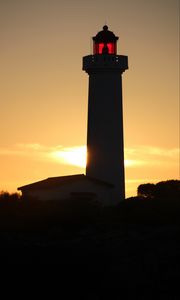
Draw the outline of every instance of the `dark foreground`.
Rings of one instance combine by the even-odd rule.
[[[180,299],[180,199],[179,195],[180,189],[178,188],[178,193],[172,193],[160,196],[136,197],[126,200],[117,207],[103,209],[95,203],[84,201],[84,199],[77,200],[71,199],[61,202],[41,203],[37,201],[6,198],[1,197],[0,206],[0,271],[1,279],[0,283],[1,291],[5,287],[6,300],[11,292],[11,298],[64,299],[163,299]]]
[[[18,275],[20,282],[25,279],[26,284],[30,282],[31,289],[36,286],[36,289],[41,287],[42,292],[49,288],[61,292],[65,284],[67,285],[66,294],[66,298],[73,292],[75,297],[80,297],[84,299],[151,299],[155,296],[162,297],[162,299],[179,299],[180,295],[179,285],[180,273],[179,269],[180,265],[180,227],[176,225],[172,226],[142,226],[134,224],[124,224],[121,228],[107,229],[98,229],[90,227],[75,233],[62,237],[60,232],[58,237],[57,231],[53,233],[47,231],[46,235],[38,236],[31,234],[25,238],[20,235],[11,235],[7,242],[7,237],[1,235],[1,256],[7,269],[13,266],[13,271],[23,270],[23,274]]]

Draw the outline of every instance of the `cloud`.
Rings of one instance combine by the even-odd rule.
[[[62,145],[52,146],[52,147],[39,144],[40,143],[18,143],[8,148],[0,148],[0,156],[10,156],[27,157],[27,159],[32,159],[34,160],[58,163],[66,165],[73,165],[82,168],[84,168],[86,164],[86,148],[87,147],[83,146],[63,147]]]
[[[0,148],[0,155],[2,156],[6,155],[7,156],[13,156],[30,157],[35,157],[39,158],[40,156],[45,154],[49,149],[39,144],[35,144],[29,143],[26,144],[20,143],[4,148]]]
[[[84,172],[86,157],[86,145],[67,147],[61,145],[51,146],[43,145],[39,143],[18,143],[8,147],[0,148],[0,157],[1,165],[6,164],[6,171],[2,172],[1,187],[3,185],[6,189],[10,189],[6,186],[5,177],[9,183],[12,166],[12,161],[8,158],[13,158],[19,165],[21,157],[26,160],[25,165],[27,166],[36,165],[37,168],[30,169],[26,176],[24,170],[24,160],[18,171],[16,163],[12,173],[17,172],[15,178],[19,177],[19,182],[29,183],[29,176],[33,181],[41,179],[46,173],[54,177],[54,169],[56,174],[67,175],[70,168],[72,175],[76,167],[81,168],[81,172]],[[138,184],[151,182],[156,183],[162,180],[177,178],[179,173],[178,167],[179,157],[179,149],[174,148],[170,149],[149,146],[139,146],[137,147],[127,147],[125,150],[126,184],[126,195],[128,196],[135,195]],[[16,185],[12,182],[12,186]],[[20,183],[16,183],[17,187]],[[14,182],[14,177],[11,181]],[[24,178],[28,179],[26,182]]]
[[[19,143],[15,145],[17,148],[23,149],[36,150],[34,151],[39,150],[43,148],[43,146],[37,143],[29,143],[25,144],[23,143]]]
[[[130,148],[125,148],[125,151],[126,155],[130,155],[137,156],[141,155],[146,156],[148,155],[149,156],[173,157],[179,154],[179,149],[177,148],[168,149],[164,148],[148,146],[136,146],[138,147]]]
[[[164,148],[148,146],[137,146],[139,147],[130,148],[126,148],[125,151],[125,159],[129,160],[133,159],[135,163],[134,166],[150,166],[159,165],[163,166],[173,164],[177,164],[179,159],[179,149],[177,148],[168,149]]]
[[[38,143],[18,143],[7,148],[0,148],[0,155],[2,156],[6,155],[11,156],[17,156],[26,157],[30,159],[40,160],[44,160],[47,162],[52,162],[64,164],[69,164],[81,167],[81,168],[85,167],[86,161],[86,146],[84,145],[68,147],[64,147],[61,145],[54,146],[50,146],[42,145]],[[178,164],[179,156],[179,149],[175,148],[169,149],[157,147],[149,146],[136,146],[138,147],[125,148],[125,164],[127,168],[139,168],[151,166],[162,166],[173,165]]]

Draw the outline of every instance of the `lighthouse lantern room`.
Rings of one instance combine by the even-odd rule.
[[[106,24],[103,28],[103,31],[100,31],[97,35],[93,37],[93,54],[116,54],[117,48],[116,43],[117,45],[117,41],[119,38],[114,35],[114,33],[108,30],[108,26]]]

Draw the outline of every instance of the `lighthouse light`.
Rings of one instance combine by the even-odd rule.
[[[99,32],[98,33],[97,35],[93,37],[94,45],[93,53],[94,55],[99,54],[111,54],[116,55],[116,46],[118,38],[118,37],[114,35],[114,33],[108,30],[108,26],[106,24],[103,28],[103,30]]]
[[[94,44],[94,54],[93,52],[94,56],[96,54],[116,54],[116,44],[114,43],[97,43],[99,44]]]

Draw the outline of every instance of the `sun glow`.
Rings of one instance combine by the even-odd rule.
[[[127,159],[125,159],[124,163],[126,168],[127,167],[134,165],[132,164],[134,164],[133,160]]]
[[[77,146],[75,147],[63,148],[63,149],[52,152],[51,156],[57,161],[58,161],[61,163],[68,164],[76,166],[83,168],[85,168],[86,164],[86,147],[84,146]]]
[[[135,167],[139,165],[142,165],[144,163],[142,161],[130,159],[125,159],[124,163],[125,165],[125,167]]]
[[[50,155],[52,158],[60,163],[72,165],[77,166],[81,168],[85,168],[86,167],[87,155],[87,150],[86,146],[74,146],[76,147],[61,148],[52,152],[51,153]],[[125,167],[134,167],[141,164],[141,162],[139,161],[134,160],[130,159],[125,159]]]

